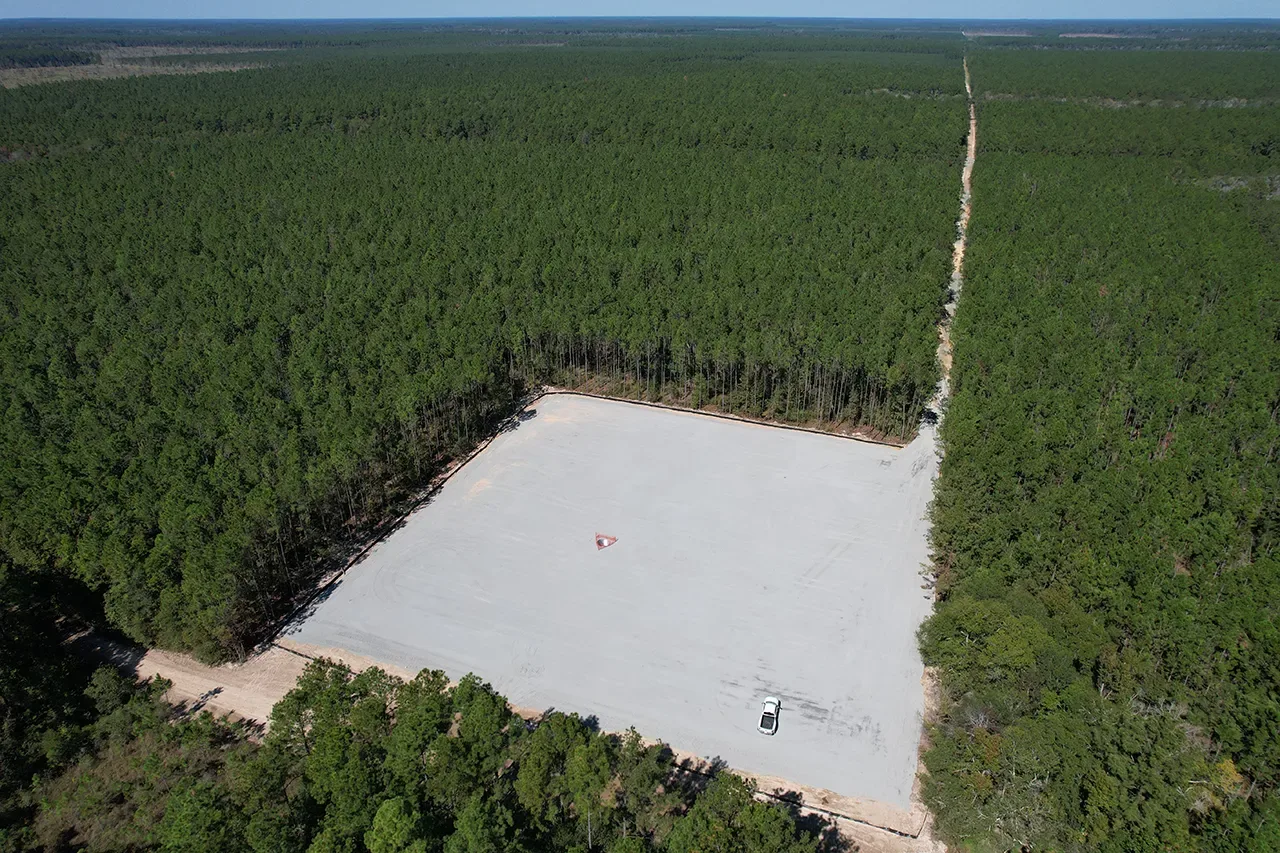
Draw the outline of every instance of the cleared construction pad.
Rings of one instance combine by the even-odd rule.
[[[902,450],[826,436],[569,395],[539,399],[518,428],[501,436],[446,483],[439,494],[349,571],[287,639],[312,646],[335,647],[406,669],[439,668],[455,679],[473,670],[519,706],[595,714],[604,730],[636,729],[684,751],[722,759],[735,768],[908,809],[916,765],[923,699],[915,631],[931,607],[918,573],[927,556],[925,512],[936,467],[932,427]],[[770,694],[783,702],[776,736],[756,732],[762,700]],[[599,549],[596,534],[618,539]]]

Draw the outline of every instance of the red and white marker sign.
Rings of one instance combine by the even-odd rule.
[[[602,550],[616,543],[618,538],[603,534],[597,533],[595,536],[595,540],[598,550]]]

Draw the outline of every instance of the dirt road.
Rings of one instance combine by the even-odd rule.
[[[942,376],[930,406],[940,416],[950,395],[950,378],[953,356],[950,328],[955,316],[963,283],[963,263],[967,246],[967,237],[971,211],[972,177],[976,156],[977,134],[976,107],[971,86],[971,79],[966,57],[964,61],[965,84],[969,115],[969,130],[965,162],[962,171],[962,186],[960,211],[956,225],[957,237],[953,245],[952,269],[944,318],[939,324],[939,343],[937,354]]]

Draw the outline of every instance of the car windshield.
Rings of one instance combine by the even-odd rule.
[[[762,714],[760,726],[764,728],[773,728],[775,718],[773,714],[767,712]]]

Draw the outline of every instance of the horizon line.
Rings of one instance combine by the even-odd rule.
[[[1101,23],[1106,24],[1130,23],[1134,24],[1243,23],[1280,24],[1280,17],[1202,17],[1134,18],[1130,17],[1032,18],[995,17],[981,18],[964,18],[863,16],[857,17],[821,16],[751,15],[549,15],[423,16],[419,17],[385,16],[361,17],[241,17],[229,18],[207,17],[173,17],[45,16],[0,17],[0,23],[15,22],[63,22],[86,21],[98,22],[215,23],[319,23],[485,21],[686,21],[711,20],[883,22],[970,24],[1006,23],[1011,24]]]

